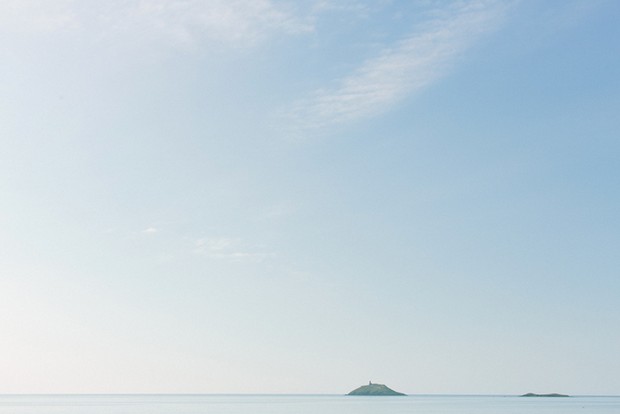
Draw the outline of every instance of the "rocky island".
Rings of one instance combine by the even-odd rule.
[[[395,391],[383,384],[374,384],[370,381],[369,384],[360,387],[348,393],[347,395],[358,396],[404,396],[405,394]]]
[[[556,393],[544,394],[528,393],[520,396],[523,397],[569,397],[569,395],[560,394]]]

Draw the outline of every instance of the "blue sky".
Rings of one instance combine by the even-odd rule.
[[[620,294],[620,170],[620,81],[620,5],[613,1],[275,1],[128,0],[111,2],[6,0],[0,5],[0,294],[0,393],[83,392],[343,393],[367,381],[382,382],[406,393],[524,393],[619,394]]]

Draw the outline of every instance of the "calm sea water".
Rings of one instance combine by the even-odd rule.
[[[578,414],[620,414],[620,397],[527,398],[496,396],[423,396],[389,397],[304,396],[284,395],[270,396],[232,395],[0,395],[0,414],[184,414],[388,414]]]

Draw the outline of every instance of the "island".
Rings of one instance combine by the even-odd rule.
[[[520,396],[523,397],[569,397],[569,395],[560,394],[556,393],[544,394],[528,393]]]
[[[360,387],[348,393],[347,395],[352,396],[405,396],[405,394],[395,391],[383,384],[374,384],[370,381],[369,384]]]

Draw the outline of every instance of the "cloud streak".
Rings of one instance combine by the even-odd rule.
[[[142,231],[143,234],[152,235],[158,233],[159,230],[157,228],[153,227],[148,227]]]
[[[252,45],[275,33],[295,34],[309,31],[313,29],[309,23],[298,18],[288,10],[278,6],[270,0],[255,0],[250,2],[239,0],[212,0],[207,2],[198,0],[141,0],[131,8],[127,25],[137,24],[151,33],[181,44],[191,44],[205,39],[226,44],[245,45]]]
[[[7,0],[0,3],[0,32],[23,33],[74,31],[92,34],[96,39],[119,40],[126,42],[163,42],[180,47],[192,47],[206,43],[228,46],[251,46],[275,34],[296,34],[314,30],[310,20],[299,17],[292,7],[269,0],[126,0],[112,0],[104,2],[77,0],[59,0],[51,3],[38,0]]]
[[[47,33],[74,29],[78,26],[76,14],[72,7],[74,0],[58,0],[54,2],[44,2],[36,0],[3,0],[0,4],[0,33]]]
[[[293,135],[303,135],[309,132],[317,132],[336,125],[350,122],[385,112],[400,101],[434,82],[446,73],[458,57],[482,35],[496,27],[502,19],[508,4],[500,2],[482,0],[475,2],[456,2],[445,10],[437,10],[432,13],[432,18],[392,47],[384,49],[381,54],[362,63],[360,67],[351,74],[341,79],[334,88],[317,90],[308,97],[295,103],[285,116],[290,126]]]
[[[234,238],[202,238],[195,241],[193,253],[212,259],[221,259],[231,261],[244,261],[261,262],[269,258],[274,257],[273,253],[258,252],[248,248],[244,245],[240,239]]]

